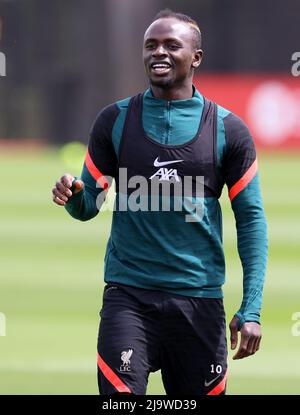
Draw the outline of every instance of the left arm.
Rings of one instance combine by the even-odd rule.
[[[239,359],[253,354],[258,350],[261,337],[260,314],[267,258],[267,228],[260,189],[258,171],[255,147],[251,136],[245,124],[236,115],[230,114],[224,120],[224,124],[226,136],[226,148],[223,168],[236,223],[238,246],[238,250],[243,269],[243,298],[240,308],[233,318],[230,324],[231,336],[231,347],[235,350],[237,343],[237,331],[241,330],[241,340],[239,349],[233,359]]]

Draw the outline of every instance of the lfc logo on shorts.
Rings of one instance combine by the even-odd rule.
[[[131,371],[130,364],[130,359],[132,355],[133,351],[134,350],[130,349],[127,351],[122,351],[121,354],[121,359],[123,363],[120,367],[120,371],[125,372],[129,372]]]

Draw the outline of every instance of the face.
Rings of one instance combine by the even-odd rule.
[[[185,83],[192,80],[194,69],[200,65],[202,57],[202,51],[195,48],[195,42],[194,33],[190,26],[186,23],[173,18],[162,18],[153,22],[147,30],[144,37],[143,56],[145,70],[151,85],[167,88],[177,87]]]

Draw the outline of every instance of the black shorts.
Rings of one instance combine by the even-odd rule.
[[[186,297],[159,291],[146,290],[112,283],[106,286],[104,291],[98,340],[98,384],[100,394],[107,395],[118,393],[130,393],[145,396],[149,373],[161,369],[163,383],[167,394],[174,394],[213,395],[225,393],[227,373],[227,348],[225,315],[222,299]]]

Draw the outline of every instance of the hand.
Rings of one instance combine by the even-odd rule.
[[[240,330],[241,334],[240,344],[237,353],[233,356],[233,360],[241,359],[247,357],[256,353],[259,349],[260,342],[262,337],[260,324],[253,322],[245,322],[242,326]],[[229,327],[231,334],[231,349],[235,351],[238,341],[238,324],[239,318],[236,316],[234,316],[230,323]]]
[[[52,190],[53,196],[53,200],[57,205],[64,206],[68,201],[71,196],[79,192],[83,189],[84,185],[84,184],[81,180],[77,180],[74,182],[75,188],[72,193],[71,189],[74,178],[73,176],[69,174],[65,174],[57,181],[55,186]]]

